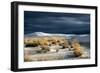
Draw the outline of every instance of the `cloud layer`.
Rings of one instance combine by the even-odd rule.
[[[90,32],[90,15],[88,14],[83,14],[67,13],[59,13],[43,12],[37,12],[25,11],[24,14],[24,33],[26,34],[36,32],[42,32],[53,33],[57,33],[72,34],[89,34]]]

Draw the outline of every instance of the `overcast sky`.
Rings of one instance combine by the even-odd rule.
[[[90,34],[90,15],[88,14],[81,14],[77,13],[79,14],[73,13],[59,13],[43,12],[38,12],[24,11],[24,33],[27,34],[37,32],[53,33],[57,33],[68,34]]]

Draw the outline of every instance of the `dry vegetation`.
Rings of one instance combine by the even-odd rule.
[[[71,44],[74,49],[73,48],[75,56],[81,56],[82,54],[82,50],[78,40],[74,39],[73,39]]]
[[[35,47],[40,46],[41,48],[41,50],[37,52],[41,52],[40,53],[42,52],[45,53],[51,50],[50,49],[49,47],[52,46],[58,45],[63,47],[61,48],[59,48],[62,49],[71,48],[69,47],[73,48],[74,53],[76,57],[83,55],[82,54],[81,45],[80,47],[79,41],[75,39],[71,40],[71,41],[70,45],[68,41],[66,38],[62,37],[37,37],[33,38],[25,38],[24,43],[25,43],[25,47]],[[59,49],[55,49],[58,51]]]
[[[29,48],[31,53],[26,53],[28,52],[30,52],[26,50],[25,53],[26,51],[24,60],[25,62],[30,61],[40,61],[58,59],[56,60],[61,59],[62,59],[64,55],[65,55],[68,53],[64,54],[64,51],[65,53],[68,48],[69,51],[73,51],[74,56],[79,57],[81,57],[83,53],[81,46],[78,40],[74,39],[73,39],[70,41],[68,40],[64,37],[33,37],[29,38],[25,38],[24,42],[25,48]],[[63,51],[63,55],[58,53],[57,52],[61,51],[59,52]],[[57,47],[57,45],[62,47],[58,48],[60,47]],[[33,53],[33,52],[35,52],[34,56]],[[50,54],[48,54],[49,51]],[[52,51],[53,49],[53,53]],[[53,47],[54,46],[56,47]]]

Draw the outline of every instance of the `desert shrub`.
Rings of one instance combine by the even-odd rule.
[[[75,49],[74,52],[75,56],[78,57],[82,55],[82,51],[77,49]]]
[[[42,51],[41,50],[37,50],[37,53],[42,53]]]
[[[39,42],[37,41],[32,40],[34,41],[30,43],[31,42],[26,43],[25,46],[26,47],[37,47],[39,44]]]
[[[79,43],[73,43],[72,45],[74,49],[73,48],[75,56],[77,57],[82,55],[82,51],[81,47]]]
[[[41,47],[42,49],[40,50],[44,53],[48,52],[50,50],[48,46],[42,45]]]
[[[33,44],[32,43],[28,43],[24,46],[27,47],[33,47]]]
[[[33,43],[33,47],[35,47],[39,45],[39,42],[37,41],[33,41],[32,45]]]

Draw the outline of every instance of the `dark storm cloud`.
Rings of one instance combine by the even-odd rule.
[[[90,15],[88,14],[83,14],[67,13],[59,13],[43,12],[35,12],[25,11],[24,14],[24,30],[25,34],[30,33],[36,32],[40,32],[55,33],[61,33],[76,34],[89,34],[90,32]]]

